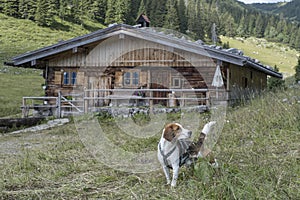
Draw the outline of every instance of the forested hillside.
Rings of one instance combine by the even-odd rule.
[[[280,15],[283,17],[287,18],[290,20],[300,22],[300,1],[298,0],[293,0],[295,1],[279,3],[269,4],[252,4],[255,8],[272,13]]]
[[[252,36],[260,38],[265,38],[271,41],[284,43],[296,49],[300,49],[300,27],[299,23],[293,23],[279,16],[262,12],[248,5],[240,3],[235,0],[80,0],[35,0],[0,0],[0,12],[13,17],[28,19],[34,21],[41,26],[48,26],[55,28],[59,25],[60,21],[71,21],[79,24],[83,24],[84,19],[91,19],[106,25],[113,23],[118,23],[135,24],[135,20],[140,13],[146,13],[151,21],[151,26],[165,27],[183,32],[196,39],[201,39],[207,42],[211,41],[213,24],[216,24],[216,31],[217,35],[247,37]]]

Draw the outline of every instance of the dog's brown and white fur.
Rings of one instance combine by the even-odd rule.
[[[167,180],[167,184],[171,184],[172,187],[176,186],[176,182],[178,177],[180,165],[180,158],[182,153],[182,149],[180,149],[179,141],[188,141],[192,134],[192,131],[188,130],[184,128],[180,124],[176,123],[171,123],[166,125],[162,132],[162,136],[158,145],[158,159],[162,167]],[[200,152],[203,151],[202,143],[203,144],[205,137],[209,132],[211,128],[215,122],[210,122],[205,125],[197,142],[191,144],[185,151],[189,151],[191,158],[206,157]],[[172,182],[170,179],[170,175],[169,168],[173,168],[173,173]]]

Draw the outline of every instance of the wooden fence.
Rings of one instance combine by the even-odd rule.
[[[66,115],[79,114],[91,112],[97,107],[107,106],[107,102],[111,102],[109,106],[120,106],[120,102],[125,101],[127,102],[132,101],[135,106],[139,106],[139,104],[134,102],[147,102],[143,106],[153,107],[153,102],[158,100],[165,101],[168,107],[175,107],[176,105],[175,101],[179,102],[180,107],[187,105],[187,102],[194,102],[194,104],[209,106],[209,101],[210,99],[208,89],[92,89],[87,89],[79,94],[62,94],[59,92],[57,97],[23,97],[22,110],[22,117],[29,117],[31,109],[39,115],[48,116],[52,115],[58,118]],[[156,92],[165,93],[164,97],[156,97],[152,95]],[[199,97],[199,93],[206,94]]]

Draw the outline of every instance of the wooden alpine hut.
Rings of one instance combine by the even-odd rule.
[[[39,97],[44,100],[44,104],[48,106],[55,112],[68,112],[68,107],[78,112],[86,112],[97,111],[98,108],[118,106],[144,106],[155,107],[156,105],[164,107],[209,106],[214,102],[233,102],[245,96],[250,92],[262,92],[267,86],[267,76],[282,78],[281,74],[245,56],[238,49],[225,49],[215,46],[208,46],[199,41],[194,42],[186,37],[168,30],[158,29],[140,26],[132,26],[121,24],[116,24],[104,29],[36,50],[12,58],[12,65],[18,67],[29,67],[43,70],[45,81],[45,97]],[[222,80],[222,84],[217,87],[213,85],[217,67],[220,71],[219,76]],[[25,98],[23,104],[24,116],[28,108]]]

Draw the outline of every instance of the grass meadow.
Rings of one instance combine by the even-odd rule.
[[[295,50],[283,45],[276,43],[269,42],[264,39],[260,39],[251,37],[246,39],[244,38],[231,38],[222,36],[221,39],[223,43],[229,43],[230,47],[237,48],[243,50],[245,56],[249,56],[249,57],[257,59],[265,65],[268,65],[272,67],[277,66],[280,72],[284,74],[284,77],[292,76],[295,72],[295,68],[294,68],[297,64],[298,58],[300,55],[300,53]]]
[[[45,82],[42,76],[42,71],[38,70],[17,68],[7,67],[0,67],[0,81],[1,85],[0,90],[0,117],[15,116],[20,116],[21,110],[22,101],[22,97],[27,96],[43,96],[44,92],[41,85]]]
[[[57,18],[55,23],[54,23],[53,27],[41,27],[36,25],[33,21],[21,19],[17,19],[5,15],[0,13],[0,60],[8,61],[12,57],[25,52],[30,51],[50,45],[54,44],[62,40],[65,40],[89,33],[98,29],[104,28],[104,25],[91,21],[86,21],[81,25],[61,20]],[[1,65],[3,64],[1,61]]]
[[[209,166],[206,159],[199,159],[192,168],[181,168],[177,188],[173,189],[166,185],[162,170],[146,173],[131,173],[118,171],[108,167],[97,160],[85,146],[76,130],[74,123],[44,131],[14,135],[2,135],[0,149],[1,155],[0,175],[0,198],[5,199],[139,199],[300,199],[300,187],[300,88],[295,87],[282,92],[266,94],[242,105],[237,108],[228,108],[226,122],[218,141],[213,150],[219,162],[219,168],[215,169]],[[123,131],[116,131],[114,118],[97,117],[102,127],[110,137],[111,142],[118,145],[118,147],[133,152],[147,150],[155,150],[160,137],[160,132],[147,139],[134,138]],[[177,120],[180,115],[171,114],[167,117],[167,121]],[[136,122],[140,127],[148,123],[147,119],[142,118]],[[202,115],[200,124],[207,120],[208,115]]]
[[[248,102],[243,102],[239,107],[228,108],[225,125],[217,142],[213,149],[220,166],[216,169],[210,167],[205,159],[199,159],[192,168],[181,168],[177,188],[173,190],[165,184],[165,178],[161,169],[147,173],[132,173],[119,171],[102,164],[85,145],[77,131],[74,122],[58,127],[33,133],[11,134],[0,134],[0,199],[171,199],[300,199],[300,88],[296,86],[291,86],[287,90],[274,93],[267,93]],[[44,94],[41,86],[44,82],[40,70],[15,68],[4,66],[2,62],[7,61],[13,56],[83,34],[104,26],[90,22],[80,25],[57,21],[56,29],[38,27],[33,22],[26,20],[17,20],[0,13],[0,117],[11,116],[19,116],[23,96],[39,96]],[[160,127],[154,127],[157,133],[153,136],[145,139],[134,138],[127,133],[115,129],[115,119],[97,116],[92,118],[98,120],[113,144],[129,152],[155,151],[160,137]],[[272,47],[265,48],[243,42],[236,43],[230,40],[230,47],[247,45],[245,54],[260,59],[263,63],[273,66],[277,64],[282,72],[293,74],[292,67],[296,65],[296,51],[289,56],[290,51],[280,52],[275,54],[271,51]],[[147,117],[140,116],[134,119],[136,126],[144,127],[150,122]],[[166,121],[177,121],[181,115],[169,114]],[[200,115],[199,127],[209,118],[209,114]]]
[[[7,66],[4,66],[4,62],[9,62],[11,58],[20,54],[50,45],[54,44],[62,40],[70,39],[80,35],[86,34],[90,32],[105,27],[102,25],[92,21],[85,21],[83,25],[74,24],[70,22],[57,20],[55,24],[55,28],[51,27],[40,27],[30,20],[16,19],[0,13],[0,90],[0,117],[19,115],[21,112],[20,107],[22,103],[22,96],[39,96],[44,95],[42,88],[44,81],[41,70],[19,68],[15,68]]]

